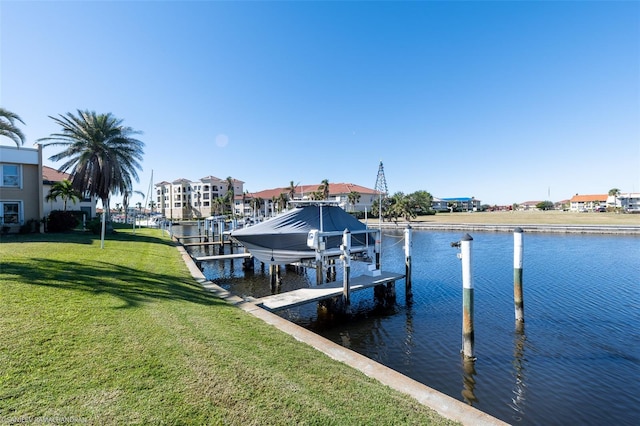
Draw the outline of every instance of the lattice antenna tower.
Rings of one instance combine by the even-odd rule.
[[[382,193],[381,198],[386,198],[388,195],[388,190],[382,161],[380,161],[377,177],[374,189],[380,193],[381,195]]]

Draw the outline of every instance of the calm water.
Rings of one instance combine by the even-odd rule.
[[[282,316],[442,392],[512,424],[531,425],[603,424],[636,425],[640,416],[640,237],[612,236],[524,234],[523,280],[525,311],[525,328],[523,334],[515,331],[513,299],[513,235],[509,233],[474,233],[472,250],[475,305],[475,363],[463,364],[461,357],[461,316],[462,298],[461,263],[450,243],[461,239],[463,232],[413,231],[413,301],[406,302],[404,279],[396,284],[396,305],[386,309],[376,309],[372,289],[352,294],[353,316],[338,318],[318,318],[316,305],[312,304],[282,312]],[[263,273],[257,261],[254,274],[242,272],[241,261],[204,263],[204,273],[208,278],[238,295],[259,297],[271,294],[267,268]],[[404,257],[401,231],[383,231],[383,270],[404,273]],[[315,284],[315,271],[300,272],[285,270],[280,292]],[[358,275],[358,267],[352,263],[352,275]],[[212,253],[212,249],[203,249],[197,254]],[[341,280],[339,266],[337,280]]]

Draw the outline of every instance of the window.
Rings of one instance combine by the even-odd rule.
[[[2,224],[19,224],[20,222],[21,202],[16,201],[14,202],[4,202],[0,203],[1,207],[0,209],[1,219]]]
[[[5,164],[0,168],[1,180],[1,186],[8,187],[20,187],[20,169],[19,165],[13,164]]]

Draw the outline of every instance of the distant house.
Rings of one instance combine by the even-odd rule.
[[[54,200],[47,200],[47,197],[55,183],[65,180],[71,180],[71,175],[57,170],[47,166],[42,166],[43,203],[43,207],[44,216],[48,216],[52,211],[64,209],[64,200],[60,198]],[[67,210],[78,210],[85,213],[85,217],[88,221],[96,216],[96,209],[97,197],[80,197],[77,202],[67,201]]]
[[[543,201],[525,201],[523,202],[518,204],[518,206],[517,210],[525,211],[538,210],[537,205]]]
[[[464,212],[473,211],[479,211],[481,208],[481,201],[472,197],[455,197],[453,198],[442,198],[441,201],[446,202],[448,207],[454,211],[466,211]]]
[[[627,193],[621,193],[616,197],[610,195],[606,203],[609,205],[618,207],[627,212],[640,213],[640,193],[633,193],[629,192]]]
[[[568,210],[578,212],[591,211],[595,211],[598,207],[607,205],[607,200],[609,196],[606,194],[582,195],[575,194],[570,200],[570,206]]]
[[[373,203],[379,196],[379,192],[373,189],[351,183],[329,183],[329,200],[335,202],[346,211],[370,211]],[[247,194],[243,197],[236,194],[236,211],[243,211],[245,215],[253,215],[252,202],[253,199],[261,199],[263,202],[257,215],[272,216],[284,207],[278,201],[282,193],[285,198],[289,199],[290,187],[280,187]],[[313,199],[313,194],[317,192],[321,184],[316,184],[312,185],[296,185],[293,200],[309,200]],[[359,197],[355,203],[350,203],[348,195],[352,193],[357,193]]]
[[[448,206],[447,201],[444,200],[436,197],[432,197],[432,202],[431,206],[432,210],[437,211],[444,212],[449,210]]]
[[[21,226],[31,219],[40,221],[44,216],[43,206],[42,171],[42,147],[38,144],[36,148],[0,146],[0,222],[2,233],[13,232],[18,232]]]

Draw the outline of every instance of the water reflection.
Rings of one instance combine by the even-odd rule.
[[[516,330],[514,334],[514,348],[513,373],[515,381],[512,393],[510,408],[514,410],[513,420],[519,422],[524,418],[524,412],[526,397],[526,386],[525,382],[526,374],[526,359],[524,355],[525,351],[526,336],[524,332],[524,322],[516,322]]]
[[[462,361],[463,375],[463,388],[461,393],[463,398],[466,403],[472,406],[479,401],[475,394],[475,390],[476,382],[475,378],[476,374],[475,365],[475,358],[468,357],[461,354]]]

